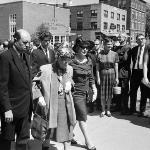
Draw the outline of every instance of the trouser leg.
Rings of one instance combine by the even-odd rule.
[[[29,116],[26,116],[26,117],[19,119],[18,120],[18,121],[16,125],[16,131],[17,135],[16,142],[16,150],[28,150],[28,142],[30,138],[30,127]]]

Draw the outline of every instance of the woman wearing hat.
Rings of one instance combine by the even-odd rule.
[[[93,91],[94,92],[92,101],[94,101],[96,99],[97,95],[97,91],[94,80],[93,76],[92,67],[92,63],[91,59],[87,57],[87,54],[90,43],[86,41],[83,41],[79,43],[78,48],[77,46],[75,50],[74,48],[75,53],[75,57],[70,64],[73,68],[73,72],[74,90],[73,97],[75,109],[76,111],[76,119],[78,120],[80,128],[84,136],[86,145],[87,145],[88,150],[96,150],[95,146],[92,144],[88,134],[86,126],[88,125],[86,123],[87,119],[87,115],[86,104],[87,94],[89,90],[89,85],[92,87]]]
[[[118,66],[119,58],[117,53],[113,51],[112,52],[113,45],[112,40],[108,38],[104,40],[104,50],[101,51],[98,55],[97,72],[97,81],[99,86],[100,84],[100,96],[102,108],[101,118],[102,116],[103,118],[106,112],[107,117],[111,117],[110,109],[111,101],[113,94],[113,86],[118,84],[119,83],[118,76]],[[105,103],[107,106],[107,111],[105,112]]]
[[[40,67],[40,71],[38,75],[34,80],[39,81],[40,81],[41,85],[41,89],[38,91],[36,91],[36,95],[39,95],[39,101],[38,103],[40,106],[45,108],[45,111],[48,118],[48,124],[49,130],[48,128],[47,134],[43,143],[43,150],[46,148],[44,147],[49,147],[50,141],[49,139],[52,138],[56,141],[59,142],[64,143],[64,150],[68,150],[68,143],[72,138],[72,129],[76,122],[74,106],[71,94],[71,87],[73,83],[72,79],[73,71],[72,67],[68,65],[68,63],[72,57],[73,55],[72,50],[62,44],[57,50],[56,53],[56,61],[54,64],[50,64],[44,65]]]

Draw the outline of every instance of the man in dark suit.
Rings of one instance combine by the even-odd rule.
[[[31,39],[30,35],[26,30],[20,29],[14,34],[14,44],[6,51],[0,54],[0,102],[1,124],[1,130],[0,149],[5,150],[10,150],[11,148],[11,141],[15,140],[15,133],[16,135],[16,150],[27,150],[27,143],[30,136],[30,120],[32,109],[32,98],[31,77],[29,61],[29,55],[27,54],[29,49],[29,44]]]
[[[133,63],[132,68],[132,73],[130,81],[130,110],[131,114],[137,113],[136,112],[136,107],[137,95],[137,91],[140,86],[141,95],[140,106],[140,115],[143,115],[143,113],[145,110],[145,109],[147,98],[145,91],[145,86],[141,81],[143,77],[143,56],[145,49],[146,51],[147,46],[145,45],[146,41],[146,40],[144,36],[145,35],[139,34],[136,38],[138,46],[134,47],[130,52],[130,57]]]
[[[34,76],[38,73],[40,66],[47,64],[49,64],[53,63],[55,59],[55,55],[53,50],[51,46],[50,48],[50,41],[52,37],[51,33],[48,31],[42,31],[37,35],[39,35],[38,37],[40,41],[40,45],[37,49],[33,50],[32,55],[31,53],[32,67],[32,77],[36,77]]]

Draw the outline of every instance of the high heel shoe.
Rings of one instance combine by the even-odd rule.
[[[86,143],[87,150],[96,150],[96,147],[95,146],[89,147],[88,146]]]
[[[94,146],[90,147],[92,148],[87,147],[87,150],[96,150],[96,147]]]

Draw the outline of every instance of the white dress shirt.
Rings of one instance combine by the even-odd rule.
[[[143,57],[144,53],[145,45],[142,47],[139,46],[138,49],[137,59],[135,65],[134,69],[143,69]],[[140,56],[139,57],[139,55],[140,55]],[[139,66],[139,67],[138,68],[138,66]]]

